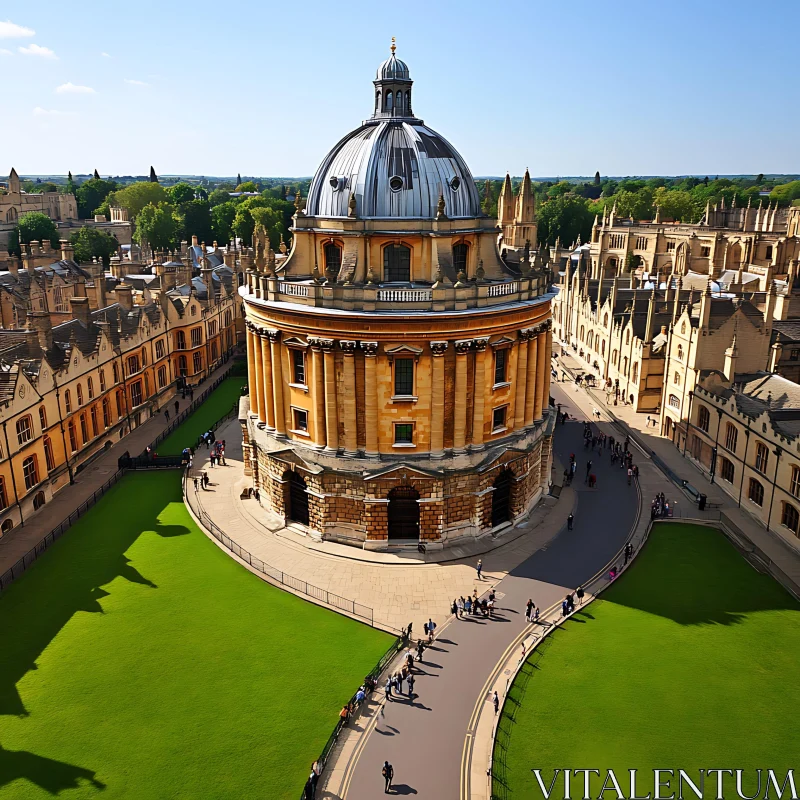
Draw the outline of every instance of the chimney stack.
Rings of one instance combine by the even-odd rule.
[[[88,328],[91,322],[91,312],[88,298],[84,297],[70,297],[71,312],[73,319],[78,320],[84,327]]]
[[[60,240],[61,252],[61,259],[67,261],[74,260],[74,249],[72,245],[68,240],[64,239]]]
[[[28,324],[37,332],[39,344],[43,351],[48,352],[53,348],[53,344],[52,323],[48,312],[28,312]]]
[[[131,285],[124,283],[117,284],[115,291],[117,301],[123,310],[127,312],[131,311],[133,307],[133,288]]]

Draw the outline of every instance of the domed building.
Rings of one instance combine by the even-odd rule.
[[[245,467],[259,491],[260,502],[309,535],[372,549],[425,545],[433,548],[500,531],[528,513],[547,490],[550,476],[552,416],[549,411],[551,332],[548,272],[537,252],[531,260],[529,243],[514,249],[514,258],[501,258],[501,244],[535,230],[535,207],[528,173],[515,198],[504,186],[504,225],[482,213],[480,198],[468,166],[450,143],[413,114],[410,68],[395,56],[393,44],[391,57],[379,66],[375,79],[373,115],[335,145],[314,175],[305,205],[297,198],[289,253],[276,259],[263,230],[257,228],[242,293],[247,321],[249,396],[242,403]]]

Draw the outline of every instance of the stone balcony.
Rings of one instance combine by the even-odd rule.
[[[315,281],[311,279],[288,280],[250,270],[247,275],[246,286],[248,299],[351,311],[382,312],[437,311],[458,311],[476,308],[487,308],[533,300],[548,292],[545,275],[533,273],[520,278],[497,281],[467,281],[455,284],[441,281],[434,284],[426,283],[344,284]]]

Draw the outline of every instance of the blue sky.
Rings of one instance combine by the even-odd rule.
[[[296,176],[312,174],[328,149],[372,112],[372,78],[394,35],[415,81],[414,111],[460,150],[475,175],[521,173],[528,166],[534,175],[637,174],[800,172],[800,103],[795,56],[800,4],[795,0],[700,2],[552,2],[415,2],[397,3],[236,0],[145,0],[116,4],[103,0],[62,3],[0,2],[0,70],[3,103],[0,175],[14,165],[20,173],[58,173],[145,174],[152,163],[159,173]]]

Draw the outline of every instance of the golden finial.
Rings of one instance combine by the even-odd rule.
[[[392,37],[391,40],[392,43],[390,48],[391,50],[392,55],[394,55],[396,48],[396,43],[395,45],[396,40],[395,37]]]

